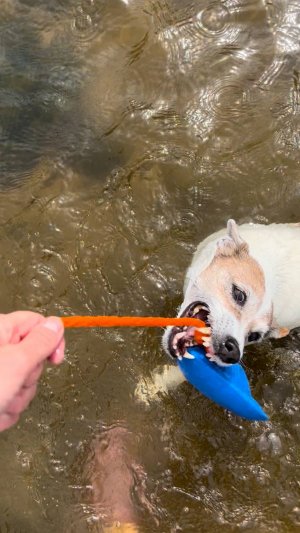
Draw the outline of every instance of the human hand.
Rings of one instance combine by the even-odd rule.
[[[39,314],[27,311],[18,311],[5,315],[0,315],[0,431],[7,429],[17,422],[22,411],[26,409],[36,393],[38,379],[42,372],[46,358],[53,364],[60,364],[64,357],[64,327],[62,321],[55,317],[46,318]]]

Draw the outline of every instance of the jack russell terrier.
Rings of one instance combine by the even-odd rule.
[[[261,341],[267,338],[280,338],[287,335],[291,329],[300,326],[300,224],[244,224],[238,227],[234,220],[229,220],[225,229],[211,235],[199,244],[185,278],[183,302],[177,315],[201,318],[206,324],[204,330],[206,337],[205,343],[208,358],[221,366],[231,365],[240,361],[243,355],[244,346]],[[194,343],[194,328],[168,327],[163,335],[163,348],[173,359],[188,356],[187,347]],[[177,367],[169,368],[164,367],[163,372],[154,375],[151,386],[147,385],[147,392],[151,397],[156,390],[166,391],[178,385],[184,379]],[[138,394],[141,400],[141,387]]]

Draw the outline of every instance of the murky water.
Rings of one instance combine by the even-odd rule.
[[[197,242],[233,217],[240,221],[300,221],[299,149],[300,145],[300,5],[298,1],[226,0],[222,1],[158,0],[55,0],[2,0],[0,16],[0,191],[1,310],[30,309],[49,314],[133,314],[172,315],[180,301],[183,276]],[[300,337],[296,332],[285,340],[249,349],[245,361],[255,395],[271,416],[270,424],[248,423],[227,414],[185,385],[148,409],[135,401],[134,392],[137,383],[166,361],[160,346],[160,331],[68,331],[67,361],[61,368],[47,370],[37,398],[18,427],[0,436],[0,533],[86,531],[93,529],[94,516],[87,502],[81,473],[88,444],[99,428],[121,422],[135,434],[148,478],[147,487],[159,525],[145,512],[141,532],[176,532],[247,531],[260,533],[300,531],[299,441]]]

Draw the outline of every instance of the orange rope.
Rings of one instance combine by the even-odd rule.
[[[183,327],[186,326],[193,326],[197,328],[205,327],[205,323],[199,319],[186,317],[178,318],[152,317],[112,316],[70,316],[61,318],[65,328],[92,327],[154,327],[177,326]]]
[[[199,344],[202,344],[203,340],[203,336],[201,332],[196,329],[195,329],[194,333],[194,337],[195,341]]]

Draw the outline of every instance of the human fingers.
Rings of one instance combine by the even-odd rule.
[[[37,382],[41,375],[43,370],[44,365],[43,363],[39,363],[32,371],[28,376],[26,379],[26,380],[23,385],[24,388],[28,388]]]
[[[64,331],[64,327],[62,321],[56,317],[50,317],[34,327],[15,347],[17,350],[18,356],[22,361],[22,365],[26,373],[26,377],[35,367],[35,366],[53,354],[60,344],[63,339]]]
[[[65,342],[64,338],[63,338],[53,354],[49,357],[49,361],[53,364],[56,365],[60,364],[63,360],[64,358]]]
[[[37,313],[32,312],[28,311],[17,311],[12,313],[4,314],[0,314],[0,347],[9,343],[17,343],[34,327],[41,322],[45,321],[45,317]]]
[[[24,411],[28,406],[34,397],[36,393],[37,387],[36,383],[31,386],[26,388],[22,387],[19,392],[12,400],[7,406],[4,413],[11,415],[18,415]]]
[[[12,415],[5,413],[1,413],[0,416],[0,432],[10,428],[12,426],[19,421],[19,414]]]

